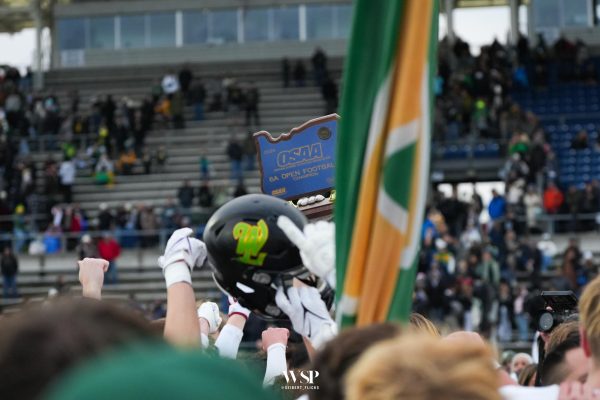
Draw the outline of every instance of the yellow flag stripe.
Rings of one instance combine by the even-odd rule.
[[[378,211],[371,221],[371,229],[365,229],[369,233],[368,242],[355,250],[354,245],[349,260],[351,268],[355,262],[364,266],[362,275],[363,279],[355,285],[354,289],[359,288],[358,325],[370,324],[386,318],[399,273],[399,262],[406,245],[406,237]],[[393,89],[385,132],[386,138],[389,132],[420,118],[423,112],[421,102],[413,98],[416,93],[420,101],[423,82],[421,78],[425,71],[427,48],[429,40],[429,21],[433,4],[429,1],[407,1],[401,32],[398,55],[394,71]],[[415,209],[419,191],[417,186],[424,184],[413,178],[409,213]],[[382,154],[378,152],[373,155],[370,167],[377,167],[377,172],[362,179],[380,178],[381,160],[375,159]],[[373,202],[362,203],[362,192],[359,201],[359,210],[373,207]],[[419,168],[421,156],[419,150],[413,167]],[[409,218],[408,232],[413,230],[414,218]],[[367,254],[366,263],[362,263],[365,250]],[[417,142],[417,149],[421,149],[420,138]],[[372,187],[372,183],[367,183],[363,188]],[[418,176],[417,170],[413,169],[412,173]],[[354,229],[360,229],[361,225],[356,225]],[[364,235],[354,235],[355,239]],[[420,126],[419,133],[423,133]],[[366,196],[371,200],[373,196]]]
[[[408,1],[405,18],[408,23],[404,25],[407,31],[403,33],[402,49],[399,54],[400,64],[400,75],[397,86],[398,90],[397,95],[393,99],[398,101],[398,105],[392,104],[391,122],[392,126],[405,125],[416,118],[421,119],[427,109],[422,106],[421,99],[422,92],[426,87],[426,80],[420,78],[427,75],[426,62],[430,31],[428,22],[429,22],[433,6],[432,1]],[[383,280],[383,285],[375,290],[374,295],[378,296],[377,304],[380,306],[373,322],[382,321],[387,317],[396,286],[399,273],[399,266],[402,253],[407,250],[407,240],[414,239],[404,235],[403,240],[395,257],[385,265],[387,280]],[[419,194],[419,187],[427,184],[418,179],[422,156],[423,126],[419,125],[418,130],[415,158],[412,173],[413,174],[409,215],[416,215],[415,211],[418,206]],[[412,232],[414,224],[419,223],[414,217],[409,219],[408,232]],[[414,98],[416,94],[418,101]]]
[[[365,272],[362,291],[358,308],[357,321],[357,326],[367,325],[377,321],[376,316],[380,307],[379,300],[379,291],[382,290],[386,280],[393,281],[395,287],[395,275],[399,268],[387,268],[391,265],[389,261],[397,258],[401,248],[404,246],[405,237],[384,217],[377,212],[374,222],[376,228],[373,233],[369,249],[369,261],[365,266]]]
[[[378,93],[373,107],[368,140],[360,189],[352,238],[352,242],[349,252],[348,263],[344,280],[343,295],[350,299],[352,303],[359,297],[364,273],[364,264],[366,259],[367,249],[371,228],[371,222],[376,209],[374,205],[376,201],[377,186],[380,179],[381,164],[374,161],[380,161],[385,139],[384,135],[387,111],[388,113],[391,79],[389,75],[384,81]],[[345,312],[345,308],[340,311]]]

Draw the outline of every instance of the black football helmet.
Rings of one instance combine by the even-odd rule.
[[[333,291],[324,281],[316,279],[303,265],[298,249],[277,226],[277,220],[280,215],[285,215],[302,230],[307,221],[303,214],[296,208],[287,202],[271,196],[260,194],[249,194],[229,201],[216,211],[209,220],[204,231],[203,239],[207,247],[208,261],[213,271],[213,278],[220,289],[238,300],[240,304],[249,309],[264,319],[288,319],[275,303],[275,295],[278,286],[291,287],[293,278],[298,278],[304,282],[319,289],[328,307],[333,301]]]

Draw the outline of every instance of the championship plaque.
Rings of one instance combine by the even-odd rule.
[[[339,117],[336,113],[311,120],[296,128],[275,138],[269,132],[261,131],[254,134],[254,138],[257,146],[261,176],[261,188],[263,193],[290,201],[295,201],[303,197],[304,201],[294,203],[303,211],[313,210],[310,214],[316,212],[323,217],[324,205],[331,213],[331,202],[329,198],[325,199],[334,188],[335,170],[335,158],[337,127]],[[310,204],[306,204],[306,199],[310,199]]]

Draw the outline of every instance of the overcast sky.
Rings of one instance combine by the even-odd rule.
[[[496,37],[504,44],[510,27],[509,11],[508,7],[491,7],[487,8],[459,9],[454,12],[454,19],[455,33],[472,45],[472,51],[476,52],[481,45],[489,43]],[[34,29],[27,29],[14,35],[0,34],[0,64],[7,64],[16,65],[22,68],[31,64],[35,43]],[[444,35],[446,31],[445,17],[441,14],[440,23],[440,35]],[[522,7],[521,18],[521,25],[524,29],[526,25],[524,7]]]

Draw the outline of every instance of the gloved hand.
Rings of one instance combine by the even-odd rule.
[[[299,334],[308,338],[314,347],[318,348],[337,334],[337,326],[331,317],[324,302],[321,298],[319,291],[315,287],[303,286],[298,288],[294,287],[289,288],[286,295],[282,287],[278,288],[275,299],[277,306],[290,318],[294,330]]]
[[[317,276],[325,280],[335,290],[335,226],[333,222],[320,221],[305,225],[303,233],[287,216],[283,216],[278,217],[277,225],[285,234],[292,243],[298,247],[304,266],[311,272]]]
[[[206,320],[209,326],[209,334],[216,333],[222,321],[220,314],[219,309],[217,304],[213,302],[205,302],[200,305],[197,311],[198,318],[202,318]]]
[[[167,287],[179,282],[186,282],[191,284],[191,272],[195,266],[202,266],[206,258],[207,253],[205,244],[199,240],[194,238],[192,229],[188,228],[182,228],[175,231],[168,240],[163,256],[159,256],[158,264],[163,270]]]
[[[229,309],[228,316],[230,317],[233,315],[239,315],[243,317],[244,317],[247,321],[251,312],[250,310],[244,307],[232,297],[228,295],[229,305]]]

